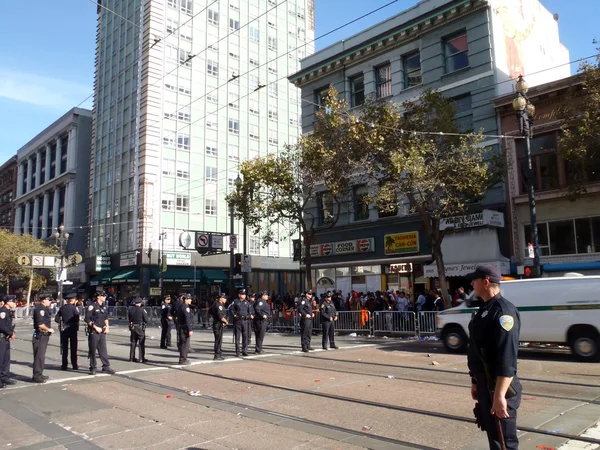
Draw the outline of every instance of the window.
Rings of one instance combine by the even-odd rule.
[[[268,112],[268,116],[269,120],[277,121],[278,117],[278,112],[276,107],[269,107]]]
[[[229,55],[234,59],[239,59],[240,55],[240,50],[239,45],[231,43],[229,45]]]
[[[556,132],[552,132],[532,137],[531,143],[531,153],[534,189],[537,191],[553,189],[558,189],[561,185],[559,165],[560,158],[557,149],[557,136]],[[521,186],[520,191],[523,194],[528,192],[527,173],[527,162],[526,143],[525,139],[517,139],[516,144],[517,156],[520,169]]]
[[[403,57],[404,79],[404,88],[406,89],[415,86],[420,85],[422,81],[421,76],[421,67],[420,54],[421,53],[417,52]]]
[[[319,224],[322,225],[328,224],[332,222],[334,218],[334,204],[333,195],[329,192],[324,192],[317,195],[318,207],[318,214]]]
[[[256,100],[249,100],[249,112],[252,114],[259,114],[259,102]]]
[[[175,20],[171,19],[167,19],[166,22],[166,29],[167,33],[171,34],[174,33],[175,30],[179,28],[179,22],[178,22]]]
[[[191,57],[190,52],[187,51],[183,49],[179,49],[179,63],[184,66],[186,67],[190,67],[191,65]]]
[[[298,126],[299,122],[298,121],[298,115],[294,113],[290,113],[289,118],[289,124],[293,126]]]
[[[164,102],[163,111],[164,118],[174,118],[177,110],[177,106],[175,103],[169,102]]]
[[[190,122],[191,120],[190,107],[191,106],[187,105],[180,108],[177,113],[177,117],[178,119],[183,121]]]
[[[249,78],[249,88],[253,90],[257,89],[260,83],[259,78],[258,76],[254,75],[250,75]]]
[[[228,128],[229,132],[235,134],[239,134],[239,120],[230,118],[228,121]]]
[[[278,88],[277,84],[273,83],[272,83],[268,85],[268,94],[270,97],[277,98],[278,96]]]
[[[545,256],[575,254],[595,253],[600,252],[600,217],[579,218],[541,223],[537,223],[540,255]],[[524,227],[525,235],[525,243],[532,243],[531,228],[529,224]],[[528,252],[524,249],[526,258]]]
[[[269,252],[268,256],[271,257],[279,257],[279,241],[271,241],[268,248]]]
[[[396,187],[393,183],[382,183],[380,186],[380,192],[385,195],[381,196],[385,198],[380,198],[377,202],[376,207],[379,217],[390,217],[398,215],[398,201]]]
[[[239,0],[230,0],[230,7],[235,10],[239,10]]]
[[[454,98],[453,100],[454,116],[454,122],[458,127],[461,132],[468,132],[473,130],[472,107],[472,99],[470,94]]]
[[[193,0],[180,0],[181,4],[181,11],[187,14],[191,15],[193,11]]]
[[[249,137],[252,139],[254,139],[258,140],[259,138],[259,127],[256,125],[250,125],[249,128]]]
[[[208,215],[215,216],[217,213],[217,209],[216,200],[212,199],[205,199],[205,214]]]
[[[217,168],[215,167],[206,167],[205,170],[205,181],[210,182],[216,182],[217,180]]]
[[[189,179],[190,178],[189,169],[189,163],[187,162],[181,161],[177,161],[176,165],[177,169],[177,170],[176,174],[177,178],[185,179]]]
[[[277,41],[275,37],[269,36],[268,37],[268,49],[276,51],[277,49]]]
[[[228,175],[228,185],[229,187],[233,187],[235,186],[235,182],[237,178],[237,173],[231,173],[231,171]]]
[[[219,13],[213,10],[208,9],[208,23],[214,25],[218,26],[219,24]]]
[[[236,31],[240,28],[240,24],[239,20],[231,19],[230,20],[230,30],[232,31]]]
[[[270,144],[277,145],[278,143],[278,134],[277,130],[269,130],[268,133],[268,141]]]
[[[229,144],[228,147],[228,158],[232,160],[239,160],[239,145]]]
[[[207,60],[207,72],[209,75],[218,76],[218,63],[211,60]]]
[[[177,146],[179,149],[186,150],[190,151],[190,137],[186,135],[182,135],[180,133],[177,137]]]
[[[354,77],[350,78],[351,98],[351,106],[354,107],[362,105],[364,102],[365,97],[364,90],[364,76],[365,75],[361,74]]]
[[[260,33],[259,29],[255,26],[250,26],[249,29],[249,35],[250,41],[259,43],[258,42],[260,41]]]
[[[206,118],[206,126],[209,128],[217,128],[217,116],[214,114],[209,114]]]
[[[218,152],[217,142],[212,140],[207,140],[206,143],[206,154],[212,156],[217,156]]]
[[[382,66],[375,69],[376,75],[376,92],[377,98],[383,98],[392,95],[391,65],[387,64],[389,65]]]
[[[213,90],[207,93],[206,96],[207,102],[214,103],[218,103],[218,91],[217,89],[213,89]]]
[[[269,66],[268,68],[268,72],[272,74],[275,74],[275,76],[278,72],[277,66]]]
[[[369,218],[369,208],[368,191],[368,187],[364,185],[355,186],[353,191],[354,209],[354,220],[358,221],[365,220]]]
[[[467,35],[468,34],[464,33],[457,36],[445,39],[444,41],[445,63],[446,73],[450,73],[469,66]]]
[[[172,177],[175,175],[175,161],[170,159],[164,159],[162,163],[162,172],[163,176]]]
[[[182,26],[179,31],[180,38],[189,42],[193,41],[192,40],[192,28],[187,26]]]
[[[254,236],[249,236],[249,254],[254,255],[260,255],[260,237]]]
[[[166,193],[162,193],[161,204],[162,202],[162,210],[165,211],[174,211],[175,209],[175,198],[174,194]]]
[[[181,194],[177,194],[176,201],[176,210],[180,212],[188,212],[189,210],[189,196],[187,195]]]
[[[258,53],[254,52],[250,52],[249,57],[249,63],[257,67],[259,66],[259,58]]]
[[[322,88],[314,91],[315,103],[315,109],[318,110],[325,105],[327,98],[328,94],[329,86]]]
[[[298,27],[297,32],[298,39],[303,40],[305,40],[305,29],[302,27]]]
[[[237,109],[239,108],[239,101],[238,94],[234,92],[229,92],[229,101],[228,105],[232,108]]]

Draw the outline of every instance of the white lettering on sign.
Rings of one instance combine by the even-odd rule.
[[[462,216],[457,216],[440,219],[440,231],[449,228],[470,228],[484,226],[491,226],[503,228],[504,226],[504,218],[503,213],[496,211],[486,209],[479,213],[470,214]]]
[[[137,265],[137,253],[135,252],[126,252],[128,253],[124,253],[120,254],[120,267],[133,266]]]
[[[310,255],[313,257],[337,255],[345,255],[349,254],[373,252],[375,251],[374,238],[364,238],[362,239],[345,241],[341,241],[330,243],[319,244],[310,246]]]

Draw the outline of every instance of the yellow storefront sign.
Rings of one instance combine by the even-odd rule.
[[[384,239],[385,253],[387,255],[392,255],[414,253],[419,253],[419,233],[415,231],[415,232],[400,233],[396,234],[385,235]]]

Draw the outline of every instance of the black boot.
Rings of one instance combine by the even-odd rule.
[[[137,360],[135,358],[135,347],[136,347],[134,343],[131,343],[130,346],[130,352],[129,361],[132,362],[137,362]]]

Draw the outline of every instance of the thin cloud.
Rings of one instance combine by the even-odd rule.
[[[0,71],[0,98],[5,98],[46,108],[61,110],[70,109],[78,104],[91,93],[92,88],[81,84],[70,82],[70,81],[24,73],[5,71]]]

